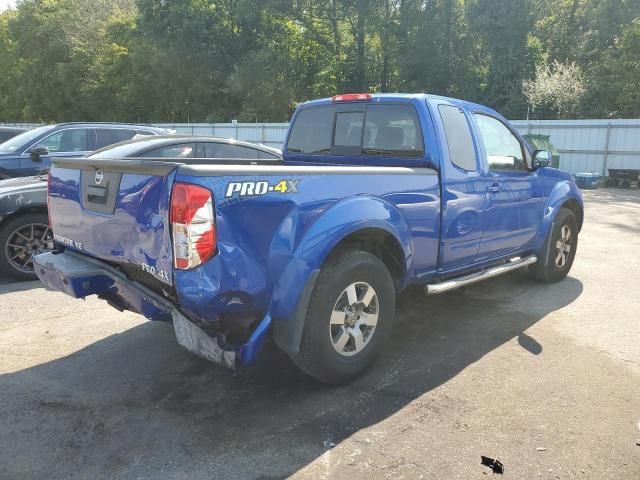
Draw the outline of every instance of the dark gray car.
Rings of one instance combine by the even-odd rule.
[[[19,134],[24,133],[28,129],[13,127],[0,126],[0,144],[18,135]]]

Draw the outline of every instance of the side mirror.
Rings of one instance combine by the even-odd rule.
[[[47,147],[34,147],[29,151],[31,159],[34,161],[40,161],[42,156],[45,156],[49,154],[49,151]]]
[[[533,154],[532,165],[532,169],[535,170],[551,165],[552,156],[550,152],[546,150],[536,150]]]

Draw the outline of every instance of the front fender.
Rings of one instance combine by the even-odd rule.
[[[314,283],[321,266],[331,252],[340,242],[353,233],[365,229],[374,228],[386,231],[397,240],[404,253],[404,276],[401,280],[402,285],[412,274],[412,250],[410,229],[405,219],[394,205],[378,197],[366,196],[359,196],[342,200],[331,207],[318,218],[297,245],[290,260],[275,283],[273,292],[271,314],[276,332],[277,343],[288,351],[296,351],[302,331],[306,306],[311,293],[310,283]],[[281,331],[286,330],[286,334]]]
[[[546,205],[544,211],[542,220],[538,228],[538,232],[534,248],[535,251],[539,251],[543,246],[555,219],[560,210],[566,202],[573,199],[577,202],[582,210],[584,206],[581,192],[574,182],[566,180],[555,184],[550,194]]]

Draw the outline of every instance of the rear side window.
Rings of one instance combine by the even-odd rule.
[[[319,107],[317,108],[310,108],[303,110],[297,115],[290,134],[287,147],[288,152],[314,154],[329,153],[332,145],[334,107]]]
[[[256,150],[242,146],[224,143],[212,143],[204,143],[204,157],[207,158],[232,159],[258,159],[259,155]]]
[[[278,155],[259,150],[259,151],[255,152],[258,153],[258,158],[263,159],[275,160],[279,160],[281,159]]]
[[[96,128],[96,149],[99,149],[109,145],[132,139],[137,133],[135,130],[121,129],[110,129]]]
[[[155,133],[145,130],[137,130],[135,133],[135,135],[140,136],[155,136]]]
[[[391,104],[367,105],[365,110],[362,104],[355,104],[351,112],[346,104],[341,104],[339,112],[335,106],[311,108],[301,111],[294,122],[287,147],[289,152],[295,153],[346,155],[414,157],[422,156],[424,152],[422,135],[416,111],[412,106]]]
[[[444,126],[450,160],[456,166],[467,171],[477,171],[477,160],[469,125],[463,111],[458,107],[447,105],[440,105],[439,110]]]
[[[161,147],[151,150],[140,155],[141,157],[160,158],[194,158],[195,148],[195,144],[191,143],[187,143],[183,144],[170,145]]]

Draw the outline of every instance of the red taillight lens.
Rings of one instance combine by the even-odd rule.
[[[337,95],[332,97],[332,102],[335,103],[339,102],[360,101],[369,101],[372,99],[372,95],[368,93],[355,93],[351,94],[345,94]]]
[[[213,212],[213,202],[211,192],[203,187],[185,183],[175,183],[172,192],[170,212],[170,221],[172,225],[174,258],[174,264],[177,269],[189,269],[198,266],[213,256],[216,251],[216,233]]]

